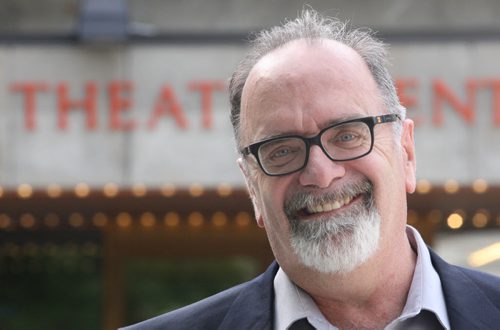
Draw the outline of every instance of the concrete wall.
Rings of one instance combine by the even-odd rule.
[[[236,158],[228,116],[227,93],[216,88],[210,94],[210,125],[204,125],[203,94],[191,85],[201,82],[223,84],[246,49],[243,44],[128,44],[103,47],[65,43],[55,45],[3,43],[0,47],[0,184],[6,187],[26,183],[41,187],[54,182],[68,187],[82,181],[97,186],[110,182],[126,185],[141,182],[152,186],[167,183],[185,185],[196,182],[211,186],[222,182],[244,185],[235,163]],[[467,184],[480,177],[494,183],[500,182],[500,153],[496,143],[500,140],[500,71],[496,60],[500,51],[500,39],[458,40],[451,42],[396,42],[391,49],[393,76],[406,84],[401,90],[408,103],[408,114],[417,121],[418,176],[436,183],[452,178]],[[312,6],[325,12],[351,18],[356,25],[370,25],[385,30],[409,31],[487,29],[495,32],[500,22],[495,19],[500,5],[493,1],[311,1]],[[303,4],[297,1],[134,1],[129,2],[133,22],[146,23],[159,33],[181,31],[202,32],[247,31],[260,26],[268,26],[293,17]],[[30,1],[3,1],[0,12],[0,32],[72,31],[77,14],[77,2],[53,0],[34,4]],[[59,88],[65,84],[70,100],[77,101],[86,98],[85,85],[93,83],[96,89],[96,126],[90,130],[86,123],[88,114],[78,106],[68,112],[66,129],[60,128],[61,110]],[[147,127],[164,88],[171,91],[169,102],[174,101],[185,117],[185,127],[171,114],[163,113],[153,130]],[[109,84],[119,80],[132,86],[120,89],[118,98],[129,105],[118,105],[121,124],[134,121],[134,129],[112,129]],[[27,93],[14,86],[27,83],[37,84],[33,119],[37,126],[30,128],[27,122]]]
[[[363,0],[312,0],[306,1],[300,0],[181,0],[127,0],[133,22],[149,24],[155,31],[245,31],[272,25],[294,17],[307,4],[318,10],[330,15],[337,15],[342,18],[349,19],[356,25],[365,25],[384,30],[425,30],[481,28],[496,29],[500,28],[498,17],[500,13],[500,2],[493,0],[377,0],[373,1]],[[76,22],[78,15],[78,0],[46,0],[42,1],[20,0],[1,0],[0,5],[0,31],[28,32],[59,31],[70,31]]]

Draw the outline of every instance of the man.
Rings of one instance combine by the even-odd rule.
[[[386,68],[384,45],[363,30],[350,30],[340,21],[324,18],[312,10],[305,10],[297,20],[261,33],[255,40],[251,51],[232,76],[230,87],[232,111],[231,116],[240,155],[238,163],[244,175],[253,204],[258,225],[265,229],[277,262],[258,278],[187,307],[141,323],[130,329],[469,329],[500,329],[500,278],[447,264],[426,247],[417,231],[406,225],[407,211],[406,194],[415,190],[415,156],[412,121],[405,118],[405,109],[400,105],[390,76]]]

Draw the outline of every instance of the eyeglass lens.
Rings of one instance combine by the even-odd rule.
[[[369,126],[363,122],[352,122],[334,126],[322,132],[320,140],[322,148],[330,159],[339,161],[353,159],[361,156],[369,152],[372,142],[372,138]],[[269,174],[282,174],[295,171],[303,167],[307,161],[309,149],[305,140],[299,137],[289,137],[280,139],[273,140],[260,146],[258,153],[261,165]]]

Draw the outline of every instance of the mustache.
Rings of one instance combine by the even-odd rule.
[[[357,182],[345,184],[345,185],[327,193],[319,195],[315,195],[308,191],[298,191],[294,192],[285,200],[284,211],[288,219],[296,218],[301,211],[310,205],[323,204],[340,200],[347,198],[353,198],[364,193],[365,196],[364,201],[365,207],[369,208],[373,207],[374,199],[372,198],[373,192],[373,185],[369,179],[365,178]]]

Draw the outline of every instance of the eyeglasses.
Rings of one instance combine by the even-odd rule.
[[[311,145],[318,145],[331,161],[345,161],[357,159],[367,155],[372,151],[374,140],[374,135],[373,130],[375,125],[383,123],[394,122],[401,118],[395,114],[387,114],[378,116],[359,118],[337,123],[323,129],[315,136],[307,138],[299,135],[292,135],[275,137],[252,144],[242,149],[241,151],[243,155],[247,156],[251,154],[256,158],[259,165],[265,174],[272,176],[277,176],[286,175],[301,170],[307,165]]]

